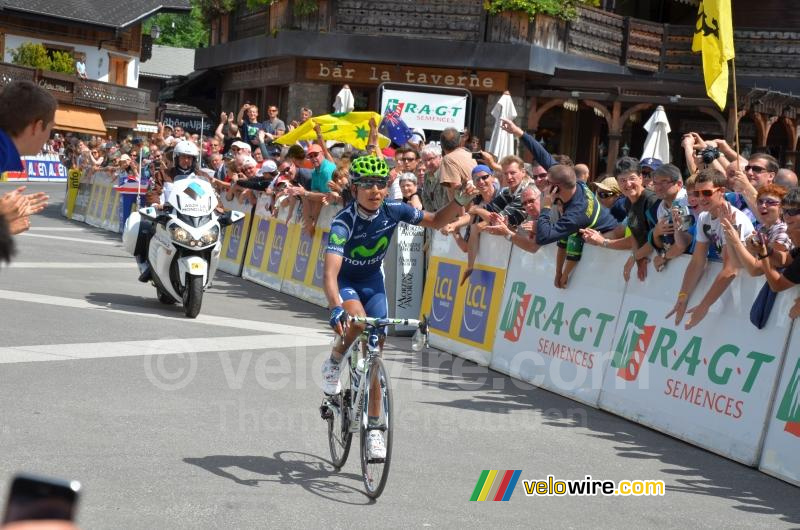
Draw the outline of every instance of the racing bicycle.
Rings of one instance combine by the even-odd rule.
[[[428,346],[428,328],[426,320],[360,317],[347,317],[347,324],[359,323],[365,325],[365,329],[345,354],[341,362],[342,367],[348,366],[348,370],[342,370],[340,393],[324,397],[321,407],[322,418],[327,421],[329,445],[332,463],[337,470],[345,464],[350,450],[353,434],[358,432],[361,438],[360,453],[363,480],[367,495],[372,498],[380,496],[385,486],[390,466],[392,445],[392,395],[388,373],[380,356],[380,331],[389,326],[396,325],[418,327],[412,339],[412,350],[419,351]],[[367,441],[370,430],[379,430],[383,432],[386,451],[385,458],[370,458]],[[381,408],[378,424],[368,424],[369,395],[377,389],[381,396]]]

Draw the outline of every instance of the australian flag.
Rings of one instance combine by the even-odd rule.
[[[381,122],[379,129],[381,133],[390,138],[393,143],[398,146],[402,146],[407,143],[413,134],[411,130],[401,117],[404,105],[404,103],[398,103],[393,110],[387,110]]]

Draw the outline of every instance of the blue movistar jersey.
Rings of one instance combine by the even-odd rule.
[[[343,260],[339,275],[346,278],[367,278],[380,274],[380,268],[397,224],[401,222],[416,225],[422,221],[424,213],[401,201],[386,200],[370,219],[362,218],[358,213],[356,200],[343,209],[334,218],[331,225],[326,252],[342,256]]]

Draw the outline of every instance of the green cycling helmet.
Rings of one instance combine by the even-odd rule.
[[[363,178],[370,178],[387,179],[390,170],[385,160],[373,155],[357,157],[351,162],[350,171],[354,181]]]

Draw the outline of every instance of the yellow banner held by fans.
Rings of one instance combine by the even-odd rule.
[[[323,140],[341,142],[349,144],[359,149],[365,149],[369,139],[369,119],[374,119],[376,124],[380,124],[381,116],[374,112],[365,111],[337,114],[330,114],[314,117],[275,140],[276,144],[291,145],[301,141],[312,141],[318,139],[314,128],[319,123]],[[387,137],[379,134],[379,148],[385,148],[391,143]]]
[[[703,0],[700,5],[692,46],[692,52],[702,52],[702,60],[705,83],[708,96],[723,110],[726,106],[728,86],[728,67],[727,62],[735,57],[732,21],[731,0]]]

